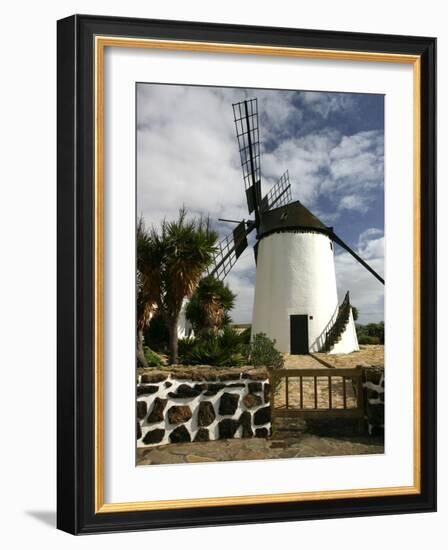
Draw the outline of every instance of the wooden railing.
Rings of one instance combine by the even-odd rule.
[[[364,402],[362,382],[362,367],[355,368],[311,369],[278,369],[270,372],[271,396],[271,417],[273,422],[276,417],[326,418],[364,418]],[[328,387],[326,402],[323,407],[319,401],[318,390],[321,379],[325,379]],[[311,391],[306,396],[311,398],[311,403],[305,403],[304,382],[310,385],[307,381],[311,381]],[[342,387],[335,392],[336,385],[335,379],[342,380]],[[293,389],[291,379],[297,379],[298,383]],[[278,403],[284,391],[284,399],[282,405]],[[347,381],[352,382],[347,389]],[[281,383],[284,378],[284,390]]]

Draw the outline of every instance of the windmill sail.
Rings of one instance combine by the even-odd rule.
[[[249,213],[255,212],[255,216],[258,217],[261,200],[261,180],[260,157],[259,125],[258,120],[258,106],[257,99],[253,99],[233,104],[234,119],[239,148],[247,201]]]
[[[385,283],[384,278],[382,277],[368,264],[342,240],[336,234],[332,233],[332,237],[333,241],[343,248],[348,252],[366,269],[378,280],[384,285]]]
[[[246,223],[242,220],[233,231],[218,243],[218,250],[214,257],[213,265],[208,270],[208,275],[211,275],[220,280],[224,280],[239,257],[248,246],[247,235],[253,228],[246,229]]]
[[[289,204],[292,200],[291,187],[289,179],[289,173],[287,170],[281,177],[278,181],[269,191],[263,198],[261,202],[261,211],[263,212]]]

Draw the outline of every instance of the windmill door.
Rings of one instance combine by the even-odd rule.
[[[290,315],[290,353],[296,355],[307,354],[309,353],[308,334],[308,315]]]

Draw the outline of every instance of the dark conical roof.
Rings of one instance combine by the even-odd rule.
[[[271,210],[262,213],[258,231],[258,237],[261,238],[271,233],[278,232],[289,231],[315,231],[329,234],[332,233],[332,228],[325,225],[304,206],[299,201],[295,201],[284,206]]]

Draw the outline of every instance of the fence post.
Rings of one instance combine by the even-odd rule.
[[[357,380],[357,403],[362,412],[362,417],[359,421],[359,425],[358,427],[361,434],[364,432],[365,420],[366,413],[365,409],[364,390],[362,376],[363,378],[363,371],[362,366],[358,365],[356,369],[358,373]]]

